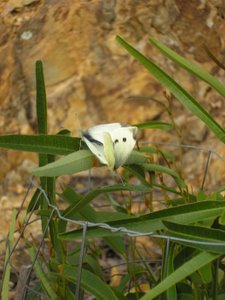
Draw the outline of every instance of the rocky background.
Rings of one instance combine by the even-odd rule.
[[[163,89],[142,66],[135,62],[115,40],[115,36],[119,35],[172,74],[176,80],[180,83],[224,126],[225,121],[224,100],[207,86],[163,57],[148,42],[149,37],[155,37],[179,53],[207,70],[225,83],[224,71],[218,68],[211,60],[204,50],[204,43],[218,59],[224,62],[225,40],[225,0],[192,0],[188,1],[176,0],[83,0],[79,1],[67,0],[1,0],[0,5],[0,134],[15,133],[32,134],[36,131],[35,108],[35,80],[34,69],[36,60],[43,60],[47,91],[48,103],[49,133],[53,134],[64,128],[70,129],[74,136],[78,135],[80,130],[99,123],[120,121],[132,124],[149,120],[169,121],[169,117],[164,108],[152,99],[160,101],[169,106]],[[9,218],[5,211],[11,211],[13,206],[18,206],[26,191],[29,177],[36,161],[36,155],[0,149],[0,206],[4,215],[1,228],[8,228]],[[172,99],[170,107],[175,122],[181,133],[182,143],[211,148],[225,157],[225,148],[205,127],[202,123],[184,109],[176,100]],[[190,175],[190,184],[195,185],[197,177],[203,174],[206,152],[191,152],[184,156],[184,165]],[[218,185],[224,182],[224,161],[217,159],[212,160],[210,184]],[[177,135],[172,132],[165,132],[154,130],[144,134],[143,138],[148,141],[177,142]]]

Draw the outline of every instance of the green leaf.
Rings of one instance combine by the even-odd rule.
[[[36,106],[37,124],[37,128],[38,134],[43,134],[47,135],[48,131],[47,118],[47,104],[45,86],[43,68],[42,62],[37,60],[36,65]],[[51,241],[56,252],[57,256],[60,262],[62,260],[63,252],[62,246],[57,238],[58,234],[57,225],[55,221],[51,221],[49,225],[49,229],[51,238]],[[41,177],[40,180],[42,189],[46,191],[49,200],[52,205],[56,204],[55,203],[55,179],[53,178]],[[39,156],[39,168],[53,162],[55,159],[54,155],[50,154],[43,153],[39,153],[38,158]],[[41,208],[44,209],[48,206],[44,198],[44,195],[41,195],[40,200]],[[44,230],[47,224],[47,219],[42,217],[42,229]]]
[[[90,169],[94,164],[95,158],[93,154],[88,150],[80,150],[78,151],[70,154],[54,162],[42,167],[33,170],[33,175],[38,176],[45,176],[52,177],[68,174],[78,173],[79,172]]]
[[[219,216],[225,207],[225,201],[202,201],[204,202],[187,204],[158,211],[138,217],[134,217],[127,219],[116,221],[106,223],[116,229],[111,233],[110,229],[106,229],[98,227],[94,227],[88,228],[87,234],[87,238],[100,237],[116,235],[125,235],[118,229],[122,228],[126,228],[126,230],[149,234],[149,233],[158,231],[166,228],[162,221],[176,222],[182,224],[190,224],[211,218],[215,218]],[[82,230],[74,230],[76,231],[67,232],[60,234],[60,238],[67,240],[79,239],[82,235]]]
[[[173,61],[185,69],[189,72],[195,75],[207,83],[217,91],[224,97],[225,97],[225,89],[224,85],[217,80],[217,79],[201,68],[183,57],[179,55],[175,52],[156,39],[154,38],[150,38],[150,43],[151,43],[156,47],[165,55]]]
[[[171,242],[170,241],[166,248],[165,246],[164,251],[164,255],[162,273],[162,280],[164,279],[174,272],[174,265],[175,249],[175,243]],[[177,293],[176,288],[177,287],[173,286],[168,289],[165,291],[166,299],[177,299]]]
[[[38,134],[46,134],[48,133],[47,124],[47,106],[46,97],[45,86],[43,69],[42,62],[40,61],[36,61],[36,108],[37,126],[37,130]],[[39,153],[38,158],[39,156],[39,167],[46,165],[49,161],[48,162],[48,158],[47,154]],[[42,188],[47,190],[47,179],[45,178],[41,178],[41,184]]]
[[[209,228],[198,226],[184,225],[166,221],[163,221],[163,223],[169,230],[167,234],[171,237],[175,237],[177,242],[182,244],[202,250],[207,251],[224,254],[225,245],[225,232],[221,230],[217,229]]]
[[[44,79],[43,66],[41,61],[36,61],[36,107],[37,121],[38,133],[41,134],[47,134],[47,108],[46,97],[45,84]]]
[[[173,129],[173,125],[169,123],[157,121],[148,121],[150,122],[140,123],[133,126],[135,126],[139,128],[140,129],[154,129],[169,130]]]
[[[0,147],[10,149],[47,154],[62,155],[70,154],[72,152],[79,150],[80,146],[80,138],[76,138],[67,136],[59,135],[5,135],[0,137]]]
[[[139,300],[149,300],[153,299],[161,294],[173,286],[204,266],[216,259],[220,255],[204,252],[202,252],[192,258],[177,269],[170,275],[163,280],[149,292],[144,296]]]
[[[160,68],[156,65],[149,59],[135,49],[122,39],[121,37],[117,36],[117,40],[128,52],[152,74],[155,78],[175,96],[184,106],[205,123],[210,130],[225,144],[225,131],[195,99],[182,87],[174,80],[168,75]]]
[[[119,300],[113,291],[113,290],[110,286],[103,281],[97,276],[89,271],[85,269],[82,269],[81,283],[81,287],[85,290],[92,295],[93,295],[99,300],[104,300],[108,299],[113,300]],[[70,265],[63,265],[61,275],[68,280],[70,280],[75,283],[77,279],[77,268],[69,266]]]

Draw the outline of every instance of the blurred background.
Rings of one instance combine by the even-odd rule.
[[[150,37],[155,37],[180,54],[193,61],[225,83],[224,72],[211,59],[205,50],[204,45],[222,62],[224,62],[225,40],[225,0],[192,0],[188,1],[176,0],[150,0],[146,1],[124,0],[94,0],[90,1],[56,0],[1,0],[0,5],[0,134],[34,134],[36,130],[35,91],[35,60],[43,60],[47,90],[49,133],[55,134],[62,128],[68,128],[74,136],[78,136],[80,131],[99,123],[118,122],[134,124],[152,120],[170,121],[168,114],[160,102],[169,107],[175,123],[181,132],[181,143],[211,148],[225,157],[225,147],[208,131],[204,124],[183,108],[176,99],[168,100],[163,89],[142,66],[137,63],[115,40],[117,34],[158,64],[169,73],[195,97],[223,127],[225,119],[224,100],[204,83],[179,68],[160,54],[148,41]],[[0,238],[4,237],[8,227],[12,207],[18,207],[26,192],[32,169],[36,166],[37,159],[36,154],[0,149],[0,183],[1,229]],[[177,142],[178,136],[172,132],[149,130],[141,136],[145,141],[162,142]],[[205,156],[200,152],[192,152],[184,157],[184,164],[191,175],[202,173],[202,168],[195,163],[205,160]],[[224,165],[216,159],[211,166],[214,170],[211,184],[221,183],[225,180]],[[192,179],[192,186],[196,181],[196,175]]]

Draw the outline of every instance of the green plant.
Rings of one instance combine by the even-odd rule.
[[[70,136],[68,131],[62,131],[55,135],[48,135],[47,124],[47,107],[42,64],[39,60],[36,64],[37,94],[37,115],[38,135],[29,136],[21,135],[12,135],[0,136],[0,147],[37,152],[39,156],[39,168],[33,171],[33,175],[40,176],[40,184],[34,193],[27,210],[28,216],[35,211],[41,218],[43,238],[39,247],[27,242],[30,248],[29,253],[33,262],[34,270],[40,282],[34,288],[52,299],[82,299],[83,292],[91,294],[97,299],[133,299],[129,282],[134,289],[136,299],[155,299],[162,294],[163,299],[222,299],[225,295],[225,291],[221,275],[222,268],[221,259],[225,252],[225,234],[223,222],[225,202],[219,190],[209,195],[203,194],[202,198],[188,190],[185,180],[168,164],[167,166],[155,164],[151,161],[151,155],[156,154],[167,162],[172,158],[171,154],[150,146],[141,147],[139,151],[134,151],[125,166],[125,183],[94,187],[84,195],[67,186],[59,196],[68,204],[66,209],[58,209],[56,198],[58,194],[55,187],[58,176],[75,173],[92,168],[96,164],[95,157],[81,143],[80,138]],[[182,104],[203,121],[214,134],[224,143],[225,139],[225,131],[192,96],[173,80],[169,75],[118,36],[117,41],[156,77]],[[102,238],[105,243],[127,263],[127,272],[116,289],[107,284],[99,263],[98,257],[102,250],[91,243],[96,238]],[[130,203],[135,195],[143,195],[150,202],[153,190],[160,190],[165,197],[165,202],[168,206],[159,211],[152,211],[146,214],[131,214],[129,207],[119,204],[115,195],[122,194],[124,201]],[[162,240],[162,272],[155,266],[148,265],[136,248],[135,237],[140,235],[152,236]],[[209,84],[224,96],[224,87],[215,79],[152,38],[151,42],[170,58]],[[102,195],[111,206],[111,211],[100,211],[89,204]],[[150,122],[136,125],[140,128],[149,128],[172,129],[172,124]],[[41,245],[45,237],[49,238],[49,251],[52,255],[44,260],[38,255],[42,252]],[[140,287],[140,281],[151,285],[151,290],[143,292]],[[168,177],[172,179],[172,184],[166,184],[164,179]],[[67,246],[68,241],[73,243],[72,250]],[[130,247],[131,263],[126,249]],[[32,299],[33,295],[28,293],[25,299]],[[75,229],[67,229],[70,224],[74,224]],[[125,242],[124,236],[129,236],[129,243]],[[136,257],[140,258],[141,264],[136,264]],[[135,184],[129,183],[130,179],[135,180]],[[58,159],[56,155],[67,155]],[[149,208],[154,209],[151,202]]]

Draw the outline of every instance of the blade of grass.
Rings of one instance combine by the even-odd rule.
[[[163,255],[164,255],[162,271],[161,273],[162,275],[162,279],[160,280],[164,280],[167,277],[174,272],[174,267],[175,249],[175,243],[169,240],[167,240],[166,243],[166,247],[164,247],[164,251]],[[177,299],[177,291],[175,286],[173,286],[166,290],[165,295],[165,299]]]
[[[9,290],[10,272],[10,264],[9,259],[11,254],[11,250],[13,246],[14,236],[16,220],[16,210],[14,209],[12,213],[11,221],[10,226],[9,232],[6,249],[5,260],[4,274],[3,275],[2,286],[1,299],[9,299]]]

